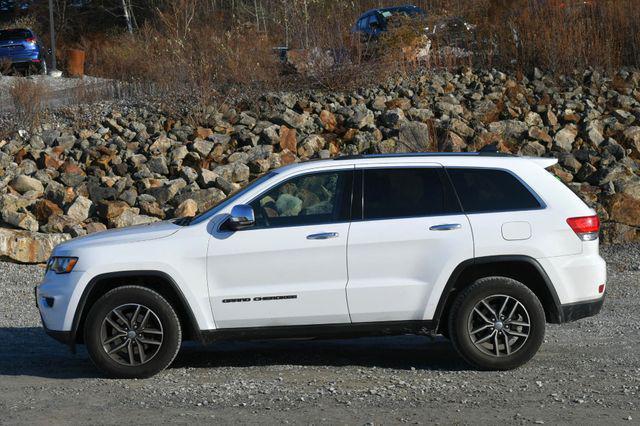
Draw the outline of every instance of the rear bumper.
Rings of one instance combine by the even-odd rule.
[[[34,63],[40,63],[43,59],[38,52],[32,54],[28,54],[16,56],[0,56],[0,62],[7,61],[13,65],[26,65]]]
[[[597,315],[602,310],[605,298],[604,296],[598,299],[590,301],[561,305],[559,315],[560,313],[559,323],[563,323],[572,322],[580,319]]]

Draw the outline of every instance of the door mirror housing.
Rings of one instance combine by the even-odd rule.
[[[251,206],[247,205],[240,204],[233,207],[231,211],[230,217],[226,221],[225,226],[228,230],[236,231],[244,229],[251,227],[255,225],[255,217],[254,212]]]

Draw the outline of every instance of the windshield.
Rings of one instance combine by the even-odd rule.
[[[206,221],[228,206],[233,203],[247,192],[255,187],[268,180],[277,174],[277,172],[273,171],[252,181],[245,187],[230,195],[226,198],[206,211],[196,216],[188,222],[188,225],[197,224]]]

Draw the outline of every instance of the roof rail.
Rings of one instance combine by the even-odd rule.
[[[516,155],[508,153],[502,153],[495,150],[488,149],[486,150],[481,150],[477,152],[425,152],[403,153],[379,154],[365,154],[345,155],[332,158],[335,161],[363,159],[377,159],[392,158],[415,157],[453,157],[457,156],[466,157],[472,156],[493,157],[516,157]]]

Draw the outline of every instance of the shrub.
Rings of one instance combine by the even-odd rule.
[[[16,79],[15,83],[10,87],[9,92],[13,105],[15,111],[14,116],[14,121],[21,129],[31,130],[39,125],[45,109],[47,99],[49,95],[48,90],[42,83],[28,79]]]

